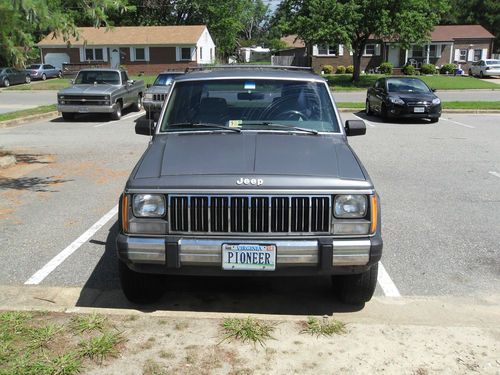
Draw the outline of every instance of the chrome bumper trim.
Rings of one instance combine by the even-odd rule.
[[[77,105],[58,104],[57,107],[58,112],[79,113],[83,114],[90,113],[112,113],[115,109],[115,105],[108,106],[106,105]]]
[[[332,264],[333,266],[344,265],[366,265],[369,260],[371,244],[370,240],[366,239],[362,240],[333,240],[333,259]]]
[[[208,240],[182,239],[178,241],[180,261],[181,265],[222,265],[222,244],[229,243],[270,244],[275,244],[277,248],[277,266],[313,266],[318,264],[319,260],[319,245],[317,241],[304,241],[300,240],[294,241],[272,240],[254,240],[250,239],[240,240]]]
[[[166,249],[165,240],[161,238],[149,238],[131,237],[127,237],[127,249],[120,249],[120,256],[134,263],[166,264]]]

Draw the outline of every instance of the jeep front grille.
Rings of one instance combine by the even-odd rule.
[[[177,233],[211,233],[215,234],[230,233],[325,233],[330,231],[331,203],[331,196],[208,196],[204,195],[189,196],[169,195],[169,218],[170,232]]]
[[[166,94],[153,94],[153,101],[159,101],[163,102],[165,100]]]

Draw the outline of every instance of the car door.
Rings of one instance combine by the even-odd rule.
[[[384,93],[385,79],[378,79],[376,83],[374,92],[373,101],[373,109],[378,112],[382,111],[381,110],[382,105],[384,97],[383,98]]]
[[[15,69],[13,69],[13,72],[15,76],[16,82],[16,83],[20,84],[25,82],[25,77],[23,72],[19,70]]]
[[[122,83],[125,90],[124,99],[124,105],[126,104],[130,104],[134,100],[133,96],[133,86],[129,85],[128,82],[129,78],[126,72],[122,71],[121,74]]]

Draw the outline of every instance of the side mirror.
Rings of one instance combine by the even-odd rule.
[[[432,93],[433,92],[436,92],[437,90],[433,88],[431,88]]]
[[[352,136],[365,135],[366,133],[366,126],[363,120],[347,120],[345,123],[345,127],[346,135],[348,136]]]
[[[146,87],[149,88],[153,85],[151,84],[147,84]]]
[[[127,86],[131,86],[134,82],[134,80],[127,80],[127,83],[126,81]]]
[[[136,134],[152,136],[154,134],[156,126],[156,122],[152,120],[148,119],[144,119],[142,120],[138,120],[136,124],[135,129]]]
[[[74,85],[75,80],[73,79],[70,81],[71,85]]]

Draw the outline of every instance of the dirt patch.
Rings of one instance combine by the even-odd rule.
[[[104,167],[96,162],[88,161],[83,162],[67,162],[59,164],[59,166],[64,175],[69,176],[78,176],[86,178],[98,184],[104,185],[110,182],[110,180],[117,178],[126,177],[131,172],[128,170],[120,170]]]

